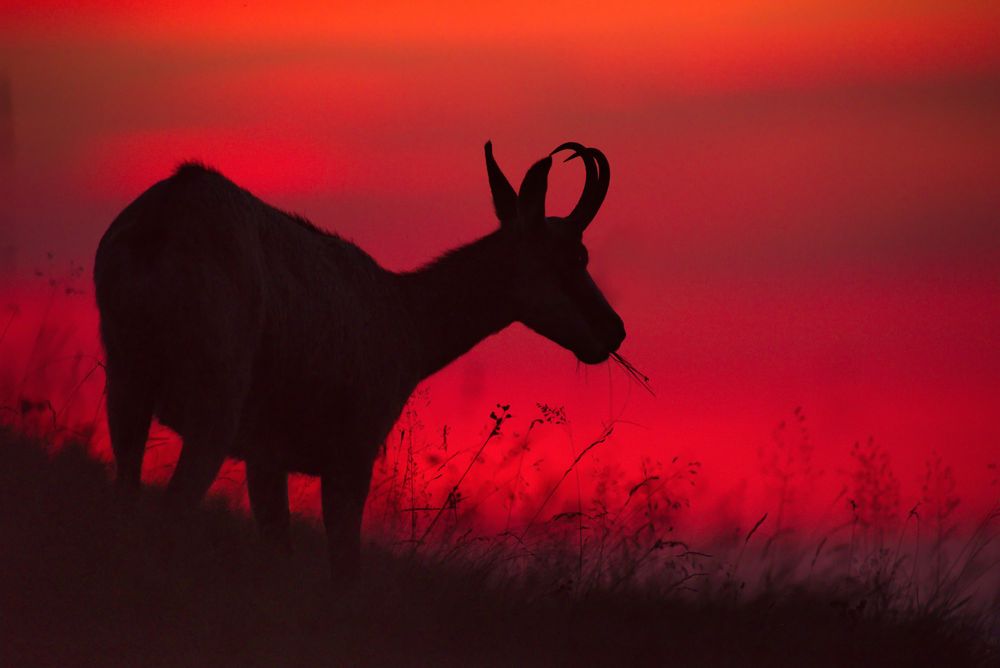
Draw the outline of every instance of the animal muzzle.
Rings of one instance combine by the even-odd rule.
[[[603,320],[598,324],[591,325],[591,343],[583,350],[577,350],[576,354],[579,360],[587,364],[596,364],[606,361],[612,353],[618,350],[626,335],[624,324],[620,317],[615,315]]]
[[[604,328],[604,334],[601,339],[607,343],[609,354],[618,350],[626,337],[626,331],[622,319],[616,314],[609,319]]]

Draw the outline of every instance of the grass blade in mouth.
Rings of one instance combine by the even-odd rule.
[[[653,396],[656,396],[649,385],[650,379],[640,371],[630,362],[617,352],[615,352],[610,355],[625,371],[631,378]]]

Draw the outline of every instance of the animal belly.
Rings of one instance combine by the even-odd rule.
[[[244,412],[236,441],[231,449],[232,456],[244,459],[258,458],[289,472],[318,475],[336,465],[342,457],[351,455],[363,440],[356,436],[363,430],[354,418],[340,410],[316,411],[307,405],[288,403],[275,398],[268,406],[251,401]]]
[[[289,472],[317,475],[336,468],[343,462],[373,458],[401,411],[403,401],[383,402],[359,399],[360,392],[349,398],[344,390],[322,392],[319,396],[334,396],[333,400],[317,402],[316,395],[302,392],[302,388],[279,392],[272,388],[267,392],[251,390],[240,411],[236,433],[227,447],[227,455],[242,460],[260,459]],[[212,427],[204,424],[207,414],[190,406],[192,394],[188,392],[163,392],[156,406],[156,414],[161,423],[174,430],[184,439]]]

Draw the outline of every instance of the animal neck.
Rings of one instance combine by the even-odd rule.
[[[485,338],[505,328],[515,320],[510,295],[510,258],[504,238],[498,231],[453,250],[421,269],[399,275],[411,331],[403,333],[411,340],[420,381],[460,357]]]

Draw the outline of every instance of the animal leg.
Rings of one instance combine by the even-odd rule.
[[[233,372],[228,378],[222,370],[226,368],[238,368],[237,362],[221,363],[211,360],[201,361],[193,356],[185,363],[191,367],[200,363],[209,370],[203,373],[209,380],[191,380],[187,384],[190,388],[188,395],[185,420],[180,430],[183,440],[180,457],[166,490],[167,504],[173,509],[186,512],[196,508],[216,477],[235,439],[239,423],[241,406],[246,393],[246,385],[242,375]],[[197,379],[196,371],[188,369],[185,377]]]
[[[290,528],[290,520],[288,500],[287,473],[258,462],[248,461],[246,465],[248,492],[251,508],[262,538],[265,542],[276,545],[287,551],[291,551]]]
[[[116,489],[123,503],[128,506],[134,504],[141,487],[141,469],[149,430],[153,413],[153,397],[149,379],[139,380],[140,373],[123,373],[110,366],[107,381],[107,416],[112,448],[116,463]]]
[[[218,474],[227,452],[231,437],[231,430],[225,430],[224,434],[216,431],[216,436],[199,435],[189,438],[185,436],[178,463],[168,484],[166,492],[168,505],[173,509],[188,512],[197,506]]]
[[[327,535],[332,577],[336,583],[346,585],[355,582],[360,574],[360,544],[362,516],[372,473],[372,462],[365,460],[323,475],[321,481],[321,491],[324,522]]]

